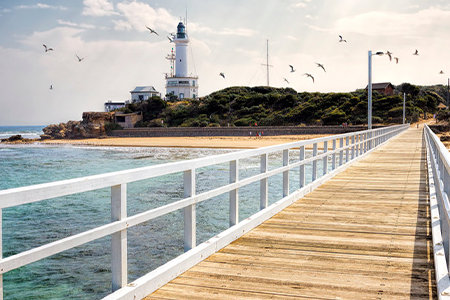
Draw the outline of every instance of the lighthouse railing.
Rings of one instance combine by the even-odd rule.
[[[111,259],[112,293],[103,299],[140,299],[215,252],[227,245],[280,211],[371,152],[391,138],[407,129],[409,124],[343,134],[273,146],[224,154],[191,160],[170,163],[61,181],[3,190],[0,191],[0,218],[2,209],[110,187],[111,209],[111,222],[84,232],[51,242],[41,246],[0,259],[0,299],[3,294],[3,274],[37,261],[107,236],[111,236]],[[185,253],[133,282],[128,283],[127,251],[127,230],[132,227],[179,210],[183,211],[184,221],[184,243]],[[146,179],[159,177],[182,172],[183,176],[184,199],[127,217],[127,184]],[[229,193],[229,228],[200,245],[196,245],[196,205],[202,202]],[[226,163],[228,167],[229,183],[205,192],[197,194],[196,169]],[[239,218],[239,189],[257,182],[260,186],[260,211],[242,221]],[[259,157],[260,173],[243,179],[239,178],[240,161],[252,157]],[[282,189],[282,198],[269,205],[269,187],[268,180],[278,174],[282,174],[280,185]],[[282,152],[282,166],[269,170],[269,154]],[[293,192],[289,190],[291,180],[298,180],[300,188]],[[293,179],[288,172],[294,169],[299,170],[299,177]],[[305,166],[311,166],[311,177],[306,181]],[[306,149],[312,149],[312,157],[305,156]],[[294,159],[291,155],[294,150],[299,153]],[[2,233],[2,227],[0,221],[0,238]],[[319,151],[319,144],[324,150]],[[2,251],[0,242],[0,255]]]

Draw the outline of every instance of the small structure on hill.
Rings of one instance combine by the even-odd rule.
[[[123,113],[116,112],[115,115],[114,119],[115,123],[123,127],[124,128],[133,128],[135,124],[139,121],[143,120],[142,112],[137,112],[125,114]]]
[[[445,104],[444,105],[441,101],[437,107],[439,110],[447,109],[448,108]]]
[[[152,97],[155,96],[160,96],[160,93],[156,91],[154,87],[152,86],[136,86],[134,90],[130,91],[131,95],[131,101],[133,102],[138,101],[136,102],[147,100]]]
[[[110,112],[115,110],[121,108],[125,107],[126,104],[130,102],[128,101],[119,102],[107,101],[104,105],[104,111],[106,112]]]
[[[381,94],[383,94],[387,96],[392,96],[394,93],[394,86],[389,82],[386,82],[382,83],[373,83],[372,86],[372,91],[375,91]],[[368,86],[366,86],[365,90],[368,90]]]

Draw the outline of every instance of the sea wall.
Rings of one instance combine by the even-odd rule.
[[[109,133],[108,136],[119,137],[180,137],[203,136],[255,136],[259,131],[265,136],[294,135],[317,134],[339,134],[364,130],[368,127],[358,126],[349,126],[345,127],[339,126],[306,126],[302,127],[298,126],[254,126],[252,127],[175,127],[165,128],[161,127],[149,128],[134,128],[119,130],[115,130]]]

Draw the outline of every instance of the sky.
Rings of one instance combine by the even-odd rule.
[[[389,51],[399,62],[386,56],[372,56],[372,82],[390,82],[395,85],[405,82],[420,85],[447,84],[450,73],[450,2],[446,0],[245,0],[166,0],[162,1],[132,0],[0,0],[0,125],[46,125],[81,119],[84,111],[103,111],[105,101],[125,101],[131,98],[130,92],[137,86],[152,86],[165,96],[165,74],[170,72],[170,63],[165,58],[174,46],[167,38],[176,28],[180,21],[186,22],[189,39],[188,58],[188,71],[199,78],[199,97],[230,86],[267,86],[267,56],[269,60],[269,85],[275,87],[290,87],[299,92],[347,92],[367,87],[368,79],[368,52]],[[155,30],[160,35],[150,34],[146,26]],[[45,52],[44,45],[54,50]],[[290,65],[294,66],[295,72],[290,72]],[[347,41],[340,42],[339,34]],[[325,71],[315,63],[323,64]],[[312,74],[314,81],[304,73]],[[226,78],[219,76],[222,71]],[[417,50],[420,55],[412,55]],[[77,57],[85,58],[80,62]]]

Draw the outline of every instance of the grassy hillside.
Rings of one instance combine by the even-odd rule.
[[[367,91],[361,90],[345,93],[311,93],[305,92],[299,93],[292,88],[254,87],[245,87],[235,86],[214,92],[207,96],[197,99],[188,99],[165,101],[158,97],[153,97],[146,101],[128,104],[126,108],[120,110],[125,112],[142,111],[144,120],[136,125],[141,127],[174,126],[204,127],[209,126],[247,126],[255,124],[271,126],[294,125],[338,125],[345,122],[356,125],[367,123]],[[424,112],[434,113],[439,102],[446,103],[446,86],[417,86],[405,83],[395,87],[394,96],[387,96],[374,92],[372,105],[373,117],[373,123],[393,124],[402,122],[403,102],[403,93],[407,93],[406,102],[406,119],[415,123]]]

